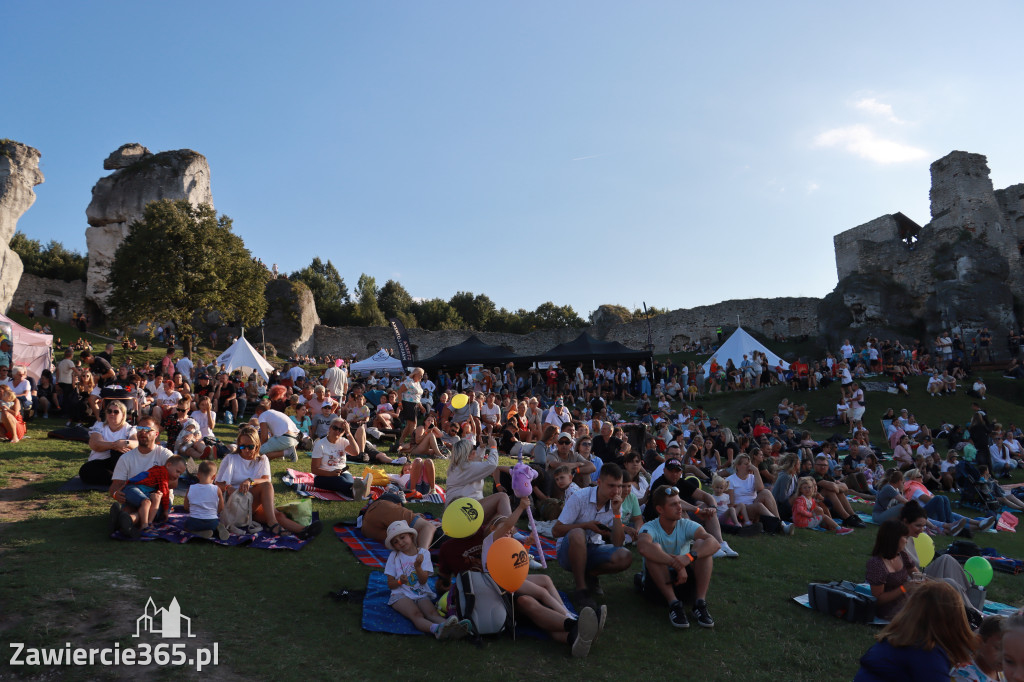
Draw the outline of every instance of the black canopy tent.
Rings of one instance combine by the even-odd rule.
[[[646,350],[633,350],[618,342],[612,341],[601,341],[584,332],[574,340],[560,344],[540,355],[532,357],[533,361],[588,361],[611,360],[638,361],[651,359],[651,353]]]
[[[488,344],[473,335],[461,343],[443,349],[435,355],[425,359],[417,361],[417,365],[429,368],[463,366],[467,364],[478,363],[490,366],[505,364],[512,362],[520,363],[531,361],[533,358],[520,356],[501,346]]]

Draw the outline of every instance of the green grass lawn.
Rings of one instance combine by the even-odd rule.
[[[850,679],[877,630],[847,623],[798,607],[790,598],[806,591],[807,582],[840,579],[861,580],[875,534],[874,526],[846,537],[801,530],[795,536],[730,539],[741,558],[717,561],[708,603],[717,625],[713,630],[671,628],[665,607],[649,605],[633,594],[631,573],[603,579],[610,616],[607,629],[586,661],[570,659],[562,646],[532,639],[490,638],[481,648],[465,642],[438,643],[431,638],[370,634],[360,630],[360,607],[329,600],[326,593],[343,588],[364,588],[368,571],[329,530],[300,552],[220,547],[204,543],[118,542],[106,537],[108,500],[102,492],[59,494],[56,488],[75,473],[88,452],[83,444],[45,439],[46,431],[59,423],[36,421],[30,425],[30,438],[16,445],[0,444],[0,618],[2,640],[39,647],[132,645],[136,620],[150,596],[160,607],[176,597],[202,644],[219,643],[220,666],[203,673],[221,677],[296,680],[346,675],[362,680],[382,675],[431,680],[486,679],[629,679],[656,666],[659,676],[685,676],[702,680],[756,681]],[[795,395],[782,387],[705,399],[705,407],[731,427],[743,412],[760,407],[771,413],[782,396],[810,404],[812,417],[832,412],[837,389]],[[928,424],[943,419],[964,421],[971,413],[967,397],[928,398],[916,381],[909,399],[869,392],[867,423],[875,426],[883,408],[907,406]],[[182,678],[182,668],[109,669],[62,668],[69,679]],[[985,404],[996,419],[1024,421],[1015,383],[991,377],[992,396]],[[997,573],[988,591],[992,600],[1024,604],[1024,577]],[[1024,543],[1016,534],[980,535],[975,541],[1024,559]],[[356,516],[358,504],[313,502],[326,526]],[[571,589],[569,575],[555,565],[547,570],[560,588]],[[45,668],[9,668],[5,670],[17,676],[51,675]],[[285,502],[296,496],[277,482],[278,501]],[[806,423],[819,438],[832,432]],[[275,479],[287,468],[284,463],[273,464]],[[220,426],[220,437],[230,439],[233,428]],[[939,549],[949,543],[947,538],[936,538]],[[297,466],[308,469],[307,455]]]

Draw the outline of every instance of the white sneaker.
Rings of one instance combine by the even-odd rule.
[[[728,555],[725,551],[725,550],[720,548],[720,549],[715,552],[712,556],[712,558],[723,558],[728,557]]]
[[[726,542],[724,540],[721,544],[721,550],[724,551],[727,557],[737,557],[740,555],[736,551],[732,549],[730,545]]]
[[[390,463],[390,464],[395,465],[403,465],[409,460],[404,456],[393,459]]]
[[[978,530],[984,532],[988,530],[993,527],[996,523],[997,519],[994,515],[986,518],[979,523]]]

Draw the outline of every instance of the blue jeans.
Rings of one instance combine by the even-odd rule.
[[[596,545],[587,543],[587,549],[586,570],[591,570],[610,561],[613,555],[619,548],[609,544]],[[557,559],[559,564],[567,571],[572,571],[572,567],[569,559],[569,549],[570,541],[568,537],[564,537],[558,545],[557,550]]]
[[[952,512],[950,502],[948,498],[942,495],[935,495],[922,507],[930,519],[944,523],[951,523],[966,517]]]
[[[345,472],[336,477],[330,476],[315,476],[313,484],[316,488],[337,492],[349,497],[352,497],[352,491],[353,477],[349,472]]]
[[[210,530],[216,530],[219,523],[219,519],[201,519],[193,517],[190,517],[186,519],[184,526],[185,530],[193,533]]]

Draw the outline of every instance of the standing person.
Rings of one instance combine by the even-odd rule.
[[[572,572],[576,588],[572,596],[580,606],[594,606],[593,597],[604,594],[598,581],[601,574],[618,573],[629,569],[632,563],[632,553],[623,547],[625,532],[621,517],[622,498],[621,494],[622,472],[616,464],[605,464],[601,470],[597,485],[579,491],[567,500],[552,530],[552,534],[557,540],[557,561],[566,570]]]
[[[175,368],[191,386],[193,376],[194,366],[189,353],[184,353],[182,357],[175,363]]]
[[[61,398],[60,402],[64,415],[70,418],[74,412],[78,397],[74,389],[74,380],[76,369],[75,363],[73,357],[75,352],[69,348],[64,350],[63,359],[57,364],[57,381],[61,394]]]
[[[850,396],[848,401],[849,407],[849,417],[852,425],[861,421],[866,410],[864,391],[855,381],[850,384]]]
[[[332,399],[339,402],[347,393],[348,387],[348,373],[344,366],[344,360],[338,359],[333,365],[327,368],[321,378],[325,380],[327,392]]]
[[[650,598],[656,601],[663,599],[668,602],[670,623],[677,628],[690,627],[683,600],[693,600],[693,615],[699,625],[708,629],[715,626],[707,607],[706,598],[713,568],[713,555],[721,549],[719,543],[702,526],[684,517],[682,501],[677,488],[669,486],[659,486],[651,496],[650,504],[655,506],[659,517],[641,526],[637,549],[643,558],[644,572],[638,575],[640,588]]]
[[[417,367],[412,369],[409,375],[398,388],[398,397],[401,401],[400,417],[404,422],[403,430],[396,443],[396,447],[406,440],[412,437],[418,423],[419,414],[426,409],[422,406],[423,389],[421,382],[425,371],[421,368]]]
[[[88,369],[94,376],[96,380],[96,384],[101,387],[106,386],[114,381],[116,377],[116,373],[109,363],[97,356],[95,356],[89,349],[81,351],[79,357],[83,365],[86,365]]]

